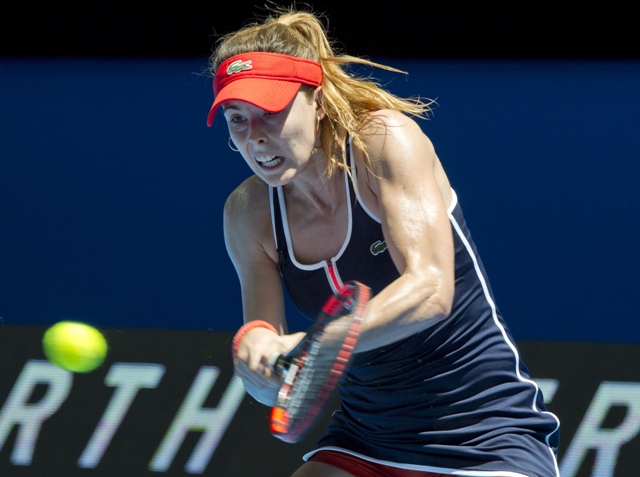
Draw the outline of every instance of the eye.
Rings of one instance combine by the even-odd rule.
[[[234,115],[230,115],[227,119],[227,122],[231,124],[239,124],[245,120],[243,116],[236,114],[232,114]]]

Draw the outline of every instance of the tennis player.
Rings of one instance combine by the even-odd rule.
[[[366,60],[334,53],[320,18],[309,12],[287,10],[221,38],[212,57],[214,100],[208,119],[209,126],[222,112],[230,133],[229,146],[240,153],[254,174],[237,187],[226,202],[224,214],[225,240],[241,283],[245,324],[235,338],[235,369],[253,398],[266,405],[273,405],[281,381],[270,372],[268,362],[275,353],[288,353],[303,334],[288,334],[284,313],[283,288],[302,312],[313,319],[328,296],[348,280],[358,280],[373,289],[352,363],[340,386],[341,409],[334,414],[328,431],[293,476],[298,477],[423,477],[449,475],[476,477],[559,477],[556,459],[560,421],[545,409],[541,392],[530,377],[495,302],[484,268],[463,217],[461,207],[434,148],[415,120],[429,114],[429,104],[395,97],[369,79],[351,75],[345,64],[372,65]]]

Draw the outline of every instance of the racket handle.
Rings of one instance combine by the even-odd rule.
[[[271,357],[269,361],[269,366],[272,371],[279,375],[282,375],[287,364],[286,356],[278,353],[274,353]]]

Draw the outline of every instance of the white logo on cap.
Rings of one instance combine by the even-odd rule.
[[[227,75],[229,75],[252,69],[252,60],[244,61],[240,60],[236,60],[229,65],[227,69]]]

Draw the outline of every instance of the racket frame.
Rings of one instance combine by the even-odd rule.
[[[271,368],[284,379],[271,413],[271,433],[286,443],[298,443],[314,425],[336,389],[343,374],[348,366],[359,335],[367,303],[370,297],[370,289],[357,281],[349,281],[325,302],[318,317],[298,346],[287,356],[278,356]],[[314,374],[309,372],[308,363],[312,366],[316,356],[320,351],[319,342],[326,328],[332,321],[349,318],[348,329],[331,368],[323,379],[323,383],[302,418],[295,416],[300,403],[307,399],[306,390],[299,391],[305,379],[312,379]]]

